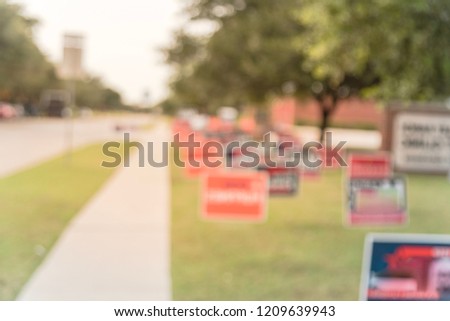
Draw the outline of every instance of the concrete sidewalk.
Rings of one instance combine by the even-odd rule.
[[[18,300],[171,300],[170,264],[169,209],[170,187],[168,168],[138,167],[138,154],[134,154],[129,168],[121,167],[99,193],[92,199],[67,228],[43,263],[37,270],[19,295]],[[162,153],[161,142],[170,140],[167,125],[159,125],[142,140],[154,142],[154,151],[158,161]]]

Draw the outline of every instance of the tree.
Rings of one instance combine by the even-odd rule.
[[[55,85],[58,81],[54,67],[46,58],[34,43],[33,38],[33,28],[37,22],[36,20],[23,15],[21,6],[9,3],[5,0],[0,0],[0,99],[14,101],[37,100],[42,90],[47,87]]]
[[[89,107],[95,109],[104,109],[119,108],[123,106],[120,94],[112,89],[107,87],[99,78],[93,77],[87,77],[87,78],[80,80],[75,81],[76,103],[77,106],[85,107]]]
[[[174,46],[167,51],[167,59],[175,68],[176,76],[172,84],[174,95],[178,100],[191,104],[219,106],[224,103],[243,104],[251,103],[263,105],[275,96],[289,95],[314,97],[318,102],[322,113],[321,130],[321,139],[340,100],[353,96],[376,97],[380,99],[431,99],[448,96],[449,84],[449,10],[445,0],[376,0],[364,2],[353,0],[286,0],[278,1],[242,0],[198,0],[191,2],[185,10],[193,22],[199,19],[206,19],[216,24],[216,30],[210,37],[194,37],[184,32],[178,34]]]
[[[298,11],[299,22],[307,29],[300,37],[305,59],[305,64],[310,69],[319,89],[322,85],[332,87],[330,97],[339,97],[339,91],[343,91],[347,94],[378,98],[382,100],[427,100],[444,98],[450,96],[450,4],[446,0],[375,0],[366,2],[350,0],[335,1],[331,0],[305,0],[302,9]],[[336,108],[336,102],[330,106],[331,114]]]
[[[167,51],[167,60],[175,67],[176,76],[172,84],[173,92],[178,99],[188,105],[207,106],[206,110],[216,108],[222,105],[234,105],[238,107],[250,103],[264,106],[271,97],[283,94],[283,86],[287,83],[304,83],[303,75],[298,72],[298,52],[293,53],[290,48],[295,36],[301,31],[301,27],[290,12],[298,0],[285,0],[280,3],[273,1],[247,0],[249,1],[200,1],[187,8],[193,21],[206,18],[217,25],[217,31],[210,37],[195,37],[183,32],[176,33],[175,45]],[[285,50],[286,45],[290,46]]]
[[[0,100],[5,100],[13,102],[38,102],[42,92],[47,89],[63,89],[67,86],[59,79],[54,66],[40,50],[33,40],[33,28],[37,24],[37,20],[27,17],[22,13],[22,9],[19,5],[11,4],[6,0],[0,0]],[[100,79],[90,76],[85,79],[76,81],[77,101],[78,106],[90,106],[96,108],[113,108],[122,106],[120,94],[104,85]]]
[[[119,108],[123,107],[122,97],[121,97],[120,93],[110,88],[107,87],[102,90],[103,101],[103,105],[108,108]]]

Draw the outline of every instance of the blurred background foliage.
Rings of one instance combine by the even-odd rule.
[[[38,48],[33,41],[33,28],[37,22],[36,20],[26,17],[22,13],[20,6],[11,4],[4,0],[0,0],[0,99],[5,100],[13,100],[25,98],[37,99],[44,87],[53,86],[57,83],[57,78],[55,68],[48,62],[46,58]]]
[[[201,35],[190,33],[186,27],[175,32],[173,44],[163,50],[167,61],[173,68],[174,73],[171,83],[171,95],[162,107],[171,112],[178,107],[194,106],[203,111],[213,111],[222,105],[265,107],[273,98],[284,96],[311,97],[319,102],[322,118],[322,129],[326,128],[330,118],[340,100],[352,97],[374,98],[381,102],[392,100],[443,100],[450,96],[450,2],[446,0],[378,0],[367,1],[345,0],[292,0],[270,1],[246,0],[191,0],[186,6],[184,12],[189,18],[188,26],[205,20],[213,26],[211,34]]]
[[[354,96],[374,98],[382,102],[389,100],[443,100],[450,97],[450,2],[446,0],[375,0],[367,1],[345,0],[289,0],[271,1],[249,0],[188,0],[183,12],[188,18],[187,25],[174,32],[173,43],[163,50],[167,63],[172,66],[171,95],[162,105],[169,112],[182,107],[193,106],[204,112],[213,112],[220,106],[231,105],[239,108],[250,105],[265,108],[273,98],[285,96],[312,97],[320,103],[322,118],[322,128],[326,126],[339,101]],[[66,83],[59,78],[55,66],[37,47],[33,38],[33,30],[37,24],[36,20],[25,15],[20,6],[5,0],[0,0],[0,100],[12,102],[37,101],[44,89],[66,88]],[[77,103],[94,109],[122,106],[121,95],[90,74],[84,79],[77,81]],[[189,31],[188,26],[204,22],[211,25],[212,32],[200,35]]]

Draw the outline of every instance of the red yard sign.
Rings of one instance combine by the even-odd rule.
[[[260,172],[223,171],[225,172],[211,172],[204,176],[202,187],[202,216],[206,219],[257,222],[265,221],[267,211],[266,206],[268,194],[268,177],[266,173]]]
[[[190,134],[196,134],[196,132],[190,125],[189,121],[181,119],[175,119],[172,123],[172,135],[175,137],[177,135],[179,136],[178,139],[183,142],[188,140]]]
[[[246,133],[251,134],[253,134],[256,130],[257,125],[256,124],[254,117],[247,116],[240,119],[239,124],[239,128]]]
[[[378,153],[374,154],[360,154],[350,155],[349,160],[349,169],[348,173],[350,178],[383,178],[391,176],[391,162],[389,154],[385,153]]]
[[[213,141],[203,138],[205,137],[198,136],[196,142],[200,143],[200,147],[198,147],[191,149],[191,153],[183,151],[182,161],[184,162],[185,166],[185,173],[187,177],[191,178],[195,178],[201,175],[210,171],[215,171],[223,168],[224,160],[219,150],[213,146],[208,146],[207,143],[213,143]],[[218,141],[214,141],[215,145],[220,144]]]

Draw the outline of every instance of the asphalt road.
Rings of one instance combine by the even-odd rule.
[[[152,119],[147,115],[126,115],[124,116],[104,116],[100,117],[96,116],[90,118],[69,120],[65,119],[35,118],[27,118],[4,121],[0,121],[0,178],[13,174],[17,172],[36,165],[54,157],[65,153],[69,154],[70,150],[86,145],[97,142],[105,142],[109,140],[115,140],[119,141],[123,139],[123,133],[115,129],[116,125],[127,127],[127,131],[131,128],[148,125]]]

